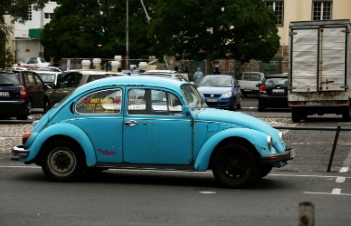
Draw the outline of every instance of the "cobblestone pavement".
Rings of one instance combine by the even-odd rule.
[[[22,124],[0,124],[0,155],[10,155],[11,153],[11,148],[16,145],[20,145],[22,142],[22,137],[24,133],[29,132],[33,129],[34,125],[29,123],[24,123]],[[259,118],[267,122],[274,127],[277,126],[287,126],[292,125],[292,122],[290,118],[289,119],[285,118]],[[36,120],[41,118],[42,114],[38,114],[36,115],[30,115],[32,116],[32,120]]]

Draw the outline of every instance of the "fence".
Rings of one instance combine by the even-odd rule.
[[[351,125],[350,123],[340,123],[336,128],[328,127],[275,127],[273,128],[279,129],[298,130],[308,130],[327,131],[336,131],[335,137],[334,140],[333,145],[330,156],[328,165],[327,172],[330,172],[331,167],[335,153],[336,148],[339,136],[340,131],[351,131],[351,128],[343,128],[340,126],[345,125]]]
[[[261,72],[266,75],[280,73],[288,73],[289,63],[288,61],[270,61],[269,63],[265,63],[260,61],[253,61],[253,60],[248,63],[241,64],[239,61],[231,60],[224,60],[213,60],[211,63],[213,69],[215,65],[218,65],[220,70],[222,74],[229,74],[235,76],[238,80],[240,73],[250,71]],[[171,60],[168,60],[168,68],[166,63],[162,63],[158,61],[154,63],[158,69],[162,70],[163,69],[174,70],[176,66],[182,71],[188,71],[192,75],[196,72],[198,67],[206,74],[211,74],[212,72],[207,70],[207,62],[203,61],[183,60],[177,61],[172,58]],[[91,62],[90,68],[94,70],[94,66],[92,62],[93,58],[62,58],[59,66],[57,66],[63,70],[72,69],[82,69],[82,60],[90,60]],[[155,60],[155,58],[151,58],[147,59],[129,59],[129,68],[132,66],[138,67],[141,62],[145,62],[149,63]],[[107,63],[115,60],[111,58],[101,58],[101,69],[106,70],[111,70],[111,66]],[[124,57],[121,61],[121,66],[123,69],[127,68],[126,61]]]

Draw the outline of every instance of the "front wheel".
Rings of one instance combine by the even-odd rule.
[[[44,113],[48,112],[49,111],[51,107],[49,101],[46,99],[45,98],[44,105],[43,110],[44,108]]]
[[[227,187],[234,188],[239,188],[246,187],[252,184],[256,178],[258,173],[257,166],[257,162],[255,158],[251,152],[246,148],[240,145],[234,144],[228,144],[219,149],[217,153],[214,155],[212,163],[212,170],[215,178],[223,185]]]
[[[301,121],[301,117],[300,114],[296,108],[292,108],[291,112],[292,114],[292,121],[295,123],[297,123]]]
[[[83,157],[81,153],[79,148],[74,144],[64,140],[60,140],[62,141],[57,141],[53,142],[45,148],[43,154],[41,162],[43,172],[51,179],[55,181],[72,181],[82,172],[83,168]]]
[[[263,164],[261,163],[259,167],[258,173],[257,175],[257,179],[260,179],[268,175],[271,171],[273,167],[271,165],[267,164]]]

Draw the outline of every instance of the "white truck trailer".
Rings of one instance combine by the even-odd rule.
[[[303,119],[306,119],[308,115],[330,113],[341,114],[344,121],[350,121],[351,114],[350,109],[350,84],[351,80],[350,29],[350,19],[343,19],[341,20],[313,21],[299,21],[290,23],[290,58],[288,103],[291,108],[293,122],[298,122]]]

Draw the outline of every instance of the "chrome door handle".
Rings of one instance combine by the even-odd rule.
[[[137,121],[134,120],[130,120],[130,121],[124,123],[127,125],[132,126],[130,127],[138,125]]]

